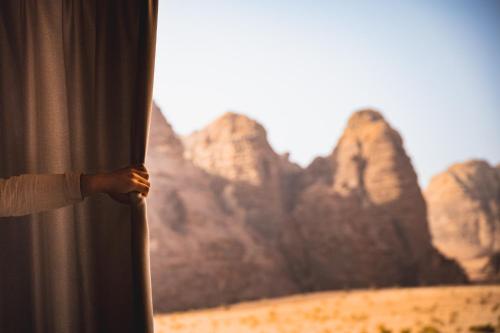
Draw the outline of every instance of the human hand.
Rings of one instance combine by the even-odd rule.
[[[129,198],[128,193],[133,192],[138,192],[144,196],[148,195],[150,184],[148,180],[149,176],[147,170],[143,165],[139,167],[128,167],[120,169],[107,173],[102,173],[90,175],[82,175],[81,182],[81,189],[83,197],[85,197],[97,193],[106,193],[115,200],[124,203],[129,203]]]

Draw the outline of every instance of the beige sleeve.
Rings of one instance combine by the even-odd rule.
[[[69,205],[83,200],[80,188],[80,172],[68,172],[64,174],[45,174],[41,175],[35,174],[29,174],[11,177],[7,179],[0,179],[0,217],[5,216],[19,216],[53,209]]]

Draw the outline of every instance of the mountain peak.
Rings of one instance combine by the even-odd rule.
[[[352,127],[350,128],[361,126],[379,121],[384,121],[385,123],[385,120],[382,114],[378,111],[371,109],[363,109],[352,114],[349,119],[348,122],[348,127]]]
[[[264,140],[267,140],[267,132],[263,126],[255,120],[245,115],[237,113],[232,111],[228,111],[216,119],[202,130],[201,131],[206,132],[212,139],[230,139],[229,136],[234,139],[251,136],[259,137]]]
[[[161,111],[157,104],[153,103],[151,115],[151,123],[149,139],[149,145],[151,150],[160,154],[167,154],[170,156],[181,156],[183,149],[181,141],[177,134],[175,132],[172,126],[167,120],[165,116]]]
[[[235,111],[226,111],[219,117],[217,118],[219,119],[223,118],[228,119],[233,119],[233,120],[241,118],[241,119],[245,119],[251,121],[253,120],[249,117],[243,114],[239,113]]]
[[[470,159],[460,163],[455,163],[449,167],[447,171],[449,172],[467,169],[468,168],[478,168],[488,169],[492,167],[486,160],[478,159]]]
[[[268,161],[279,159],[278,155],[272,149],[267,140],[267,133],[263,126],[256,121],[247,116],[233,112],[226,112],[207,126],[184,138],[185,152],[184,156],[198,166],[210,173],[230,179],[243,181],[254,184],[260,184],[269,170],[267,170]]]

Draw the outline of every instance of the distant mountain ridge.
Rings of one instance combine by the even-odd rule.
[[[401,137],[384,119],[378,111],[366,110],[354,113],[336,147],[329,156],[317,158],[305,169],[287,160],[289,156],[276,154],[268,142],[265,129],[254,120],[236,113],[226,113],[204,128],[184,137],[178,137],[156,106],[153,110],[147,160],[153,186],[148,200],[154,304],[157,311],[181,310],[226,304],[244,300],[278,296],[307,291],[378,286],[463,283],[468,280],[459,265],[440,254],[432,245],[427,220],[427,208],[409,158],[405,153]]]

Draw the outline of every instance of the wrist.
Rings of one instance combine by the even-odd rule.
[[[101,191],[99,187],[98,175],[84,174],[82,174],[81,179],[81,189],[82,195],[84,198],[88,196],[92,195]]]

